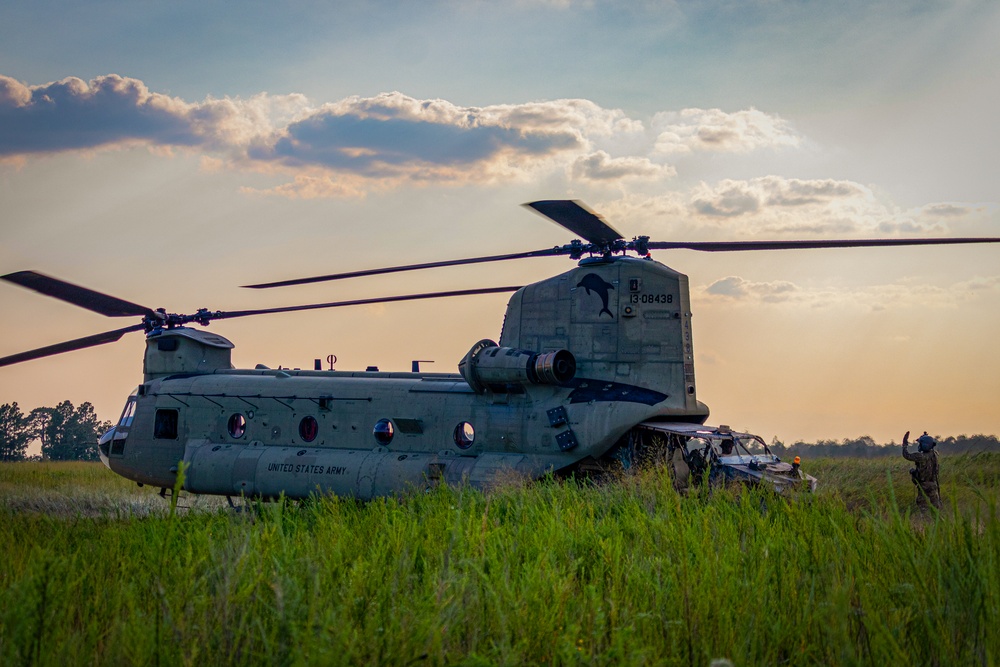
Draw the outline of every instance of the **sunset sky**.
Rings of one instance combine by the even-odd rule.
[[[1000,4],[993,0],[795,2],[742,0],[642,2],[554,0],[382,2],[87,2],[7,0],[0,9],[0,275],[29,268],[138,303],[175,312],[256,308],[417,292],[529,283],[572,268],[567,258],[530,259],[264,291],[242,290],[239,285],[379,266],[533,250],[569,242],[573,235],[519,206],[534,199],[581,199],[621,232],[665,241],[1000,236]],[[720,253],[657,251],[654,258],[690,276],[699,398],[711,407],[710,423],[724,423],[787,442],[868,435],[887,443],[908,430],[942,435],[1000,434],[1000,244],[978,246]],[[210,325],[235,343],[235,364],[312,368],[312,360],[336,353],[339,369],[409,370],[411,359],[435,360],[425,369],[451,373],[474,342],[499,336],[507,294],[248,318]],[[23,411],[64,400],[93,402],[101,419],[114,420],[142,373],[142,334],[112,344],[0,369],[0,403],[18,402]],[[110,319],[6,283],[0,285],[0,356],[128,325],[133,320]]]

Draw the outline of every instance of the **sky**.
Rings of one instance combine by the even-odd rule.
[[[0,274],[31,269],[138,303],[175,312],[248,309],[451,289],[527,284],[572,268],[567,258],[538,258],[260,291],[239,285],[390,265],[534,250],[568,243],[572,235],[520,206],[538,199],[581,199],[627,237],[642,234],[664,241],[1000,236],[997,156],[1000,152],[1000,4],[992,0],[891,1],[737,0],[619,2],[562,0],[379,2],[88,2],[7,0],[0,9]],[[786,442],[869,437],[898,442],[905,430],[942,435],[1000,434],[1000,359],[994,342],[1000,325],[1000,244],[976,246],[714,253],[656,251],[654,258],[690,276],[698,395],[719,422]],[[337,355],[337,369],[409,370],[412,359],[434,360],[422,368],[450,373],[476,340],[499,337],[507,295],[499,294],[218,321],[209,328],[235,342],[234,364],[312,368],[313,359]],[[17,402],[22,409],[90,401],[101,419],[115,420],[142,373],[143,336],[131,333],[119,342],[0,369],[0,403]],[[0,356],[129,325],[5,283],[0,285]]]

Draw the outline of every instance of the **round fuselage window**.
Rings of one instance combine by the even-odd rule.
[[[390,419],[381,419],[376,424],[373,430],[374,437],[379,444],[384,446],[389,444],[393,438],[394,434],[394,427]]]

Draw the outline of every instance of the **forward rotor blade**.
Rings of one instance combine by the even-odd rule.
[[[584,239],[598,246],[604,247],[624,237],[594,213],[575,200],[543,200],[527,203],[525,205]]]
[[[490,256],[440,261],[339,273],[313,277],[242,286],[246,288],[261,289],[313,283],[415,270],[500,261],[504,260],[565,254],[560,247],[540,250]]]
[[[522,286],[507,286],[503,287],[482,288],[382,297],[284,307],[237,311],[220,311],[208,314],[206,319],[228,319],[255,315],[301,311],[359,305],[439,298],[508,292],[517,291]]]
[[[361,299],[328,303],[238,311],[205,313],[200,323],[207,324],[209,320],[226,319],[264,314],[290,312],[359,305],[472,295],[511,292],[518,290],[520,286],[483,288]],[[143,330],[146,324],[142,323],[131,326],[88,336],[0,358],[0,367],[117,341],[126,333]]]
[[[95,346],[117,341],[126,333],[145,329],[142,323],[128,327],[92,335],[77,339],[56,344],[0,358],[0,367],[16,364],[22,362]]]
[[[970,238],[932,238],[820,240],[758,241],[714,242],[657,242],[651,241],[646,244],[649,249],[686,249],[710,252],[801,249],[837,248],[895,246],[964,244],[1000,242],[1000,238],[988,237]]]
[[[1,276],[4,280],[109,317],[138,316],[152,315],[153,311],[149,308],[98,292],[32,271],[21,271]]]

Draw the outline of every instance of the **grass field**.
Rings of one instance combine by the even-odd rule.
[[[174,510],[151,489],[138,489],[97,464],[0,464],[0,664],[191,665],[224,664],[598,664],[707,665],[724,658],[736,665],[865,664],[996,664],[1000,659],[1000,529],[997,513],[1000,454],[942,458],[942,489],[947,507],[939,516],[910,516],[913,491],[904,461],[816,460],[803,465],[821,480],[818,494],[791,503],[754,493],[677,496],[663,471],[651,470],[600,486],[552,482],[507,486],[487,494],[450,488],[363,504],[341,499],[256,505],[236,515],[216,499],[199,499],[194,508]]]

